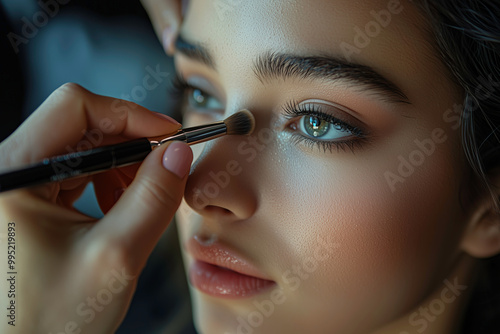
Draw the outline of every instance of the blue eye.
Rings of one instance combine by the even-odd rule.
[[[346,137],[352,136],[353,134],[345,125],[339,122],[332,123],[328,121],[317,116],[302,116],[302,121],[299,122],[299,130],[305,133],[314,138],[325,140],[337,140]]]
[[[290,127],[297,143],[304,143],[311,146],[317,146],[321,148],[325,151],[327,150],[332,151],[334,147],[338,150],[348,148],[353,150],[356,145],[367,141],[365,133],[358,127],[350,124],[333,116],[333,114],[323,112],[319,104],[310,103],[298,104],[294,102],[289,102],[284,109],[284,113],[287,118],[294,119],[299,119],[292,123]],[[344,118],[353,119],[353,116]],[[330,108],[337,109],[331,106],[328,106]],[[339,113],[340,109],[335,111]]]

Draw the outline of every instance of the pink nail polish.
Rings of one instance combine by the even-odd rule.
[[[189,171],[193,157],[192,149],[184,142],[175,141],[169,145],[163,156],[163,167],[176,175],[180,178],[184,178]]]

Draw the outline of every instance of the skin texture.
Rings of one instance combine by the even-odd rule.
[[[245,107],[254,113],[257,125],[253,136],[258,142],[254,154],[240,150],[245,137],[226,137],[194,149],[195,160],[178,217],[181,244],[194,236],[216,235],[218,240],[242,254],[275,282],[286,298],[259,326],[252,327],[254,333],[416,333],[453,333],[472,281],[470,275],[475,261],[461,249],[467,227],[473,216],[471,207],[461,204],[461,196],[468,185],[469,170],[461,151],[459,131],[442,118],[446,111],[461,100],[461,91],[455,86],[434,52],[424,19],[410,2],[401,2],[402,12],[392,15],[391,22],[350,60],[370,66],[400,87],[409,99],[410,104],[392,103],[346,82],[294,79],[258,80],[253,69],[255,59],[264,52],[287,52],[302,56],[322,54],[343,57],[341,42],[354,43],[357,27],[362,28],[374,18],[369,11],[387,9],[388,1],[267,1],[235,2],[221,11],[216,2],[196,0],[190,3],[181,32],[184,40],[205,45],[213,58],[216,69],[175,52],[176,69],[185,80],[211,95],[221,103],[221,108],[205,109],[186,107],[184,126],[221,119]],[[290,101],[302,102],[312,99],[341,106],[340,114],[360,121],[369,132],[367,143],[330,151],[297,140],[299,117],[286,118],[281,110]],[[256,308],[255,303],[270,299],[270,290],[248,299],[226,300],[211,297],[191,288],[195,322],[200,333],[237,333],[239,317],[246,319]],[[413,173],[391,189],[385,176],[388,171],[396,173],[402,157],[406,159],[419,148],[414,141],[430,139],[435,128],[442,129],[441,138],[445,138]],[[466,286],[465,291],[434,318],[413,314],[440,297],[445,286],[444,280]],[[232,159],[242,168],[217,195],[200,205],[204,187],[211,179],[208,174],[223,171]],[[297,270],[324,244],[328,256],[309,272]],[[258,134],[272,134],[264,144]],[[194,261],[184,252],[187,267]]]
[[[15,297],[4,295],[0,302],[5,311],[15,300],[17,315],[15,328],[5,321],[0,326],[1,333],[114,332],[127,312],[139,275],[185,194],[186,201],[178,211],[182,244],[192,237],[211,237],[248,260],[260,275],[276,282],[274,287],[251,298],[229,299],[213,298],[192,288],[196,325],[201,333],[451,333],[456,333],[462,311],[478,270],[475,257],[489,257],[500,252],[500,218],[487,197],[470,193],[470,171],[462,155],[456,114],[450,113],[462,97],[428,43],[425,21],[407,1],[397,15],[353,56],[351,61],[369,66],[398,85],[411,103],[395,103],[354,82],[279,77],[259,80],[254,69],[256,57],[267,52],[342,57],[341,43],[356,41],[359,27],[373,26],[371,9],[382,10],[389,3],[344,1],[274,1],[200,0],[191,2],[181,33],[185,40],[202,43],[211,55],[215,70],[188,57],[179,42],[175,56],[179,72],[196,89],[187,90],[186,126],[222,119],[242,108],[252,109],[258,124],[252,137],[226,137],[196,148],[196,162],[187,181],[192,155],[188,145],[177,143],[156,149],[142,163],[102,173],[0,194],[0,221],[10,228],[0,232],[0,247],[15,242],[15,261],[3,255],[0,265],[4,273],[16,269]],[[0,171],[31,164],[47,157],[79,150],[84,146],[113,144],[134,138],[175,132],[182,125],[129,102],[96,95],[75,84],[66,84],[54,92],[16,132],[0,144]],[[360,131],[329,129],[344,140],[344,146],[306,141],[301,116],[282,115],[292,101],[321,104],[323,112],[359,127]],[[168,53],[173,52],[182,10],[177,0],[144,0],[153,21]],[[75,211],[72,206],[90,180],[95,184],[97,198],[106,215],[100,221]],[[213,193],[215,184],[212,175],[230,171],[233,177]],[[399,170],[407,174],[394,184],[386,176]],[[1,291],[11,290],[12,278],[0,283]],[[420,157],[416,166],[402,166],[402,161]],[[82,306],[96,310],[82,316]],[[192,258],[185,253],[186,265],[191,266]]]

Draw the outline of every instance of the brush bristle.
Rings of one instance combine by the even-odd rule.
[[[243,109],[224,120],[227,128],[227,135],[245,135],[250,134],[253,132],[255,125],[255,120],[253,116],[249,110]]]

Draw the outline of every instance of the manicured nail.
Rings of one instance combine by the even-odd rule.
[[[171,47],[173,36],[174,31],[173,30],[171,26],[169,26],[163,30],[162,37],[162,42],[165,52],[169,53],[169,51]]]
[[[163,165],[166,169],[175,174],[180,178],[184,178],[189,171],[193,157],[192,149],[184,142],[175,141],[170,144],[164,154],[163,159]]]
[[[156,116],[164,120],[166,120],[175,125],[180,125],[180,123],[176,121],[176,120],[169,116],[158,112],[155,112],[155,116]]]

